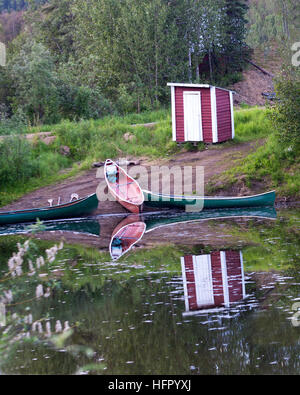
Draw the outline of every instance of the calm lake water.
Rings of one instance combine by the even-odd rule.
[[[0,330],[0,368],[2,374],[175,374],[183,375],[220,374],[300,374],[300,368],[300,300],[300,209],[284,209],[255,218],[190,218],[174,214],[169,224],[166,216],[150,216],[124,224],[125,228],[138,222],[145,223],[146,232],[138,243],[120,258],[113,260],[108,252],[112,233],[96,223],[73,224],[77,236],[82,230],[92,241],[90,245],[68,244],[65,234],[66,228],[62,229],[56,242],[52,233],[44,232],[43,240],[29,235],[1,235],[0,240],[0,296],[6,305]],[[114,258],[121,254],[119,241],[124,233],[124,227],[113,244]],[[10,261],[10,273],[7,261],[18,251],[21,261]],[[22,250],[25,240],[30,240],[29,246]],[[125,237],[138,230],[129,227],[130,231]],[[101,245],[101,240],[107,240],[107,246]],[[58,250],[49,251],[56,243]],[[65,245],[58,245],[65,236]]]

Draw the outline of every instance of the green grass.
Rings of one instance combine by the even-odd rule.
[[[48,131],[57,136],[56,141],[49,146],[42,143],[33,142],[29,148],[27,143],[19,140],[0,142],[0,148],[3,152],[0,159],[0,207],[8,204],[26,193],[44,186],[49,185],[75,175],[84,170],[90,169],[93,162],[110,158],[130,156],[165,157],[178,151],[178,147],[171,139],[171,118],[169,110],[161,109],[161,110],[139,114],[132,114],[122,117],[115,117],[109,116],[101,119],[77,122],[64,121],[56,125],[45,125],[40,127],[28,128],[27,133],[36,133]],[[71,153],[69,157],[62,156],[59,149],[63,145],[69,146]],[[141,124],[153,122],[157,123],[152,128],[141,126]],[[124,137],[129,132],[130,139],[126,141]]]
[[[123,116],[108,116],[98,120],[86,120],[78,122],[63,121],[55,125],[45,125],[27,129],[27,133],[51,132],[57,139],[49,146],[42,143],[33,142],[29,148],[22,144],[26,150],[26,159],[18,147],[10,153],[10,143],[6,149],[7,153],[0,158],[0,206],[6,205],[26,193],[44,186],[49,185],[75,175],[84,170],[90,169],[93,162],[102,161],[108,158],[133,157],[164,158],[171,157],[182,149],[189,151],[197,149],[201,151],[204,147],[203,142],[196,147],[186,143],[181,149],[172,140],[172,124],[170,108]],[[247,158],[243,165],[227,173],[223,181],[230,184],[235,181],[237,174],[246,174],[247,181],[250,185],[252,179],[267,177],[273,186],[278,186],[280,182],[286,183],[286,189],[292,194],[299,192],[299,176],[294,173],[299,173],[296,161],[292,162],[288,174],[282,169],[282,152],[278,157],[274,156],[274,143],[268,138],[272,133],[272,128],[265,109],[254,107],[235,110],[235,124],[236,136],[234,140],[214,147],[220,149],[227,145],[238,144],[254,140],[268,139],[266,145]],[[70,157],[65,157],[60,152],[60,146],[68,146],[70,150]],[[142,125],[147,123],[156,123],[148,128]],[[15,155],[22,159],[22,165],[16,166],[19,162]],[[10,160],[8,165],[6,158]]]
[[[235,111],[235,136],[234,143],[240,143],[264,138],[270,135],[272,131],[272,126],[270,120],[267,118],[266,109],[257,107],[247,108]]]
[[[225,190],[231,188],[237,181],[242,179],[246,186],[251,189],[253,185],[258,184],[264,189],[269,188],[276,189],[277,195],[280,196],[291,197],[295,199],[300,198],[300,175],[299,150],[294,149],[279,142],[272,133],[266,140],[265,144],[257,148],[257,150],[250,154],[245,158],[238,160],[236,166],[225,172],[220,176],[216,176],[210,183],[208,187],[209,194],[221,190]]]

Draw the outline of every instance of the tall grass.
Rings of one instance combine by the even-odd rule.
[[[235,111],[235,142],[239,143],[264,138],[271,134],[272,130],[272,126],[270,121],[267,116],[267,110],[263,108],[256,107],[252,108],[242,109],[238,111]]]

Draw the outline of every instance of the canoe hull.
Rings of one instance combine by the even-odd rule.
[[[109,190],[111,194],[123,207],[129,211],[134,214],[138,214],[141,212],[144,201],[144,195],[138,183],[131,177],[119,166],[114,162],[109,159],[105,161],[104,172],[104,176]],[[118,176],[115,176],[115,180],[113,182],[109,180],[108,171],[111,167],[115,168],[117,172]]]
[[[119,198],[119,196],[115,194],[113,190],[110,190],[110,191],[112,195],[119,204],[120,204],[127,210],[134,214],[139,214],[141,211],[141,205],[138,205],[132,204],[123,200]]]
[[[51,207],[40,208],[36,209],[28,210],[23,210],[0,213],[0,224],[8,224],[28,222],[33,222],[37,220],[49,220],[67,218],[72,218],[90,214],[97,209],[98,205],[98,200],[96,194],[69,203]]]
[[[169,195],[156,194],[149,191],[143,191],[145,200],[145,205],[153,207],[185,208],[187,206],[195,206],[198,204],[201,209],[219,209],[228,208],[265,207],[274,205],[276,196],[275,191],[273,191],[257,195],[245,197],[183,197],[185,196],[177,197]]]

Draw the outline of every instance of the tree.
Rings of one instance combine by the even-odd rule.
[[[75,0],[74,11],[77,15],[76,20],[77,31],[76,40],[76,54],[83,69],[87,71],[87,75],[91,74],[90,69],[94,69],[94,76],[89,80],[99,85],[107,95],[115,100],[118,99],[120,86],[123,93],[135,96],[137,111],[146,105],[154,106],[159,102],[163,102],[169,96],[166,89],[166,84],[169,79],[183,79],[181,63],[185,61],[187,53],[179,35],[177,21],[171,18],[174,13],[174,2],[162,0],[125,0],[121,2],[117,2],[110,0],[92,0],[84,6],[80,0]]]
[[[49,51],[41,44],[31,40],[27,39],[19,53],[9,62],[8,67],[11,71],[11,77],[13,81],[15,90],[15,96],[13,99],[13,108],[15,112],[20,107],[32,122],[37,123],[41,121],[46,122],[53,122],[59,119],[59,100],[57,88],[58,83],[55,68],[54,60]]]
[[[297,41],[299,36],[300,28],[300,2],[297,0],[251,0],[248,16],[249,20],[248,29],[247,41],[252,47],[265,46],[269,45],[270,42],[275,41],[278,43],[286,42],[288,40],[291,42]]]
[[[74,15],[72,11],[72,1],[68,0],[51,0],[50,2],[34,11],[31,11],[27,17],[27,20],[34,30],[34,35],[36,40],[43,43],[59,60],[59,62],[66,62],[73,53],[74,37]]]
[[[246,45],[245,46],[246,23],[247,22],[245,17],[248,8],[246,0],[218,0],[214,1],[208,0],[190,0],[187,12],[187,33],[189,49],[193,55],[196,71],[196,79],[199,79],[198,67],[201,60],[208,58],[209,70],[209,79],[211,83],[218,80],[218,74],[222,74],[240,71],[243,67]]]
[[[271,109],[270,114],[279,140],[285,145],[295,150],[300,148],[300,110],[299,112],[300,104],[300,72],[298,67],[289,66],[284,68],[280,75],[276,79],[275,87],[278,100],[275,105]]]
[[[198,73],[199,67],[200,59],[205,57],[207,54],[209,61],[209,73],[210,81],[213,81],[213,57],[217,57],[222,49],[223,32],[222,31],[222,21],[225,4],[224,0],[217,0],[213,2],[210,0],[205,0],[201,1],[197,0],[191,0],[187,11],[188,27],[187,31],[188,43],[190,52],[194,54],[196,71],[196,79],[200,78]]]
[[[245,61],[245,57],[249,56],[248,50],[245,44],[246,30],[247,21],[246,16],[248,9],[248,0],[225,0],[225,15],[223,27],[224,27],[224,53],[226,61],[226,72],[235,71],[239,71],[243,68],[243,64]]]

